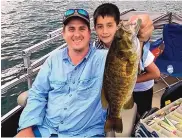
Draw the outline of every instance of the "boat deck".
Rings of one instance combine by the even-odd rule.
[[[162,79],[159,79],[155,81],[154,88],[154,92],[153,96],[152,107],[156,107],[160,108],[160,101],[161,97],[165,90],[165,89],[167,86]],[[171,85],[179,81],[180,80],[182,80],[182,78],[177,77],[179,78],[178,79],[174,77],[163,75],[161,76],[163,76],[165,81],[170,85]]]

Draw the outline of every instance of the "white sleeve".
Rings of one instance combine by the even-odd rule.
[[[152,63],[155,57],[154,56],[149,50],[148,53],[148,54],[144,64],[144,67],[146,67]]]
[[[136,49],[137,53],[139,53],[141,56],[141,49],[140,42],[138,38],[137,37],[135,42],[134,40],[136,47],[137,45]]]

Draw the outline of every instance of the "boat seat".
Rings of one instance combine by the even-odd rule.
[[[123,132],[121,133],[107,132],[106,137],[131,137],[133,130],[136,118],[137,112],[137,108],[136,103],[135,103],[132,109],[122,111],[121,115],[122,113],[123,128]]]
[[[18,105],[19,105],[23,107],[25,107],[27,102],[28,95],[28,91],[26,91],[22,93],[18,96],[17,101]]]
[[[165,47],[161,55],[156,59],[155,63],[158,67],[161,73],[171,76],[176,77],[182,77],[182,69],[181,71],[182,65],[182,45],[181,47],[182,41],[182,25],[180,24],[165,24],[163,28],[163,39]],[[165,83],[169,86],[170,86],[166,81]]]
[[[136,103],[135,103],[132,109],[122,111],[121,116],[122,114],[123,128],[123,132],[121,133],[108,132],[106,135],[108,137],[130,137],[133,131],[134,126],[136,118],[137,112],[137,108]],[[27,102],[28,94],[28,92],[26,91],[22,93],[18,96],[17,101],[20,106],[25,107]]]

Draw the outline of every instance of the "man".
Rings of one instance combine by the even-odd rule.
[[[29,93],[27,104],[20,117],[19,126],[17,137],[23,136],[36,137],[48,137],[53,136],[66,137],[77,136],[81,137],[86,136],[90,137],[93,136],[104,136],[104,124],[106,113],[106,111],[102,109],[100,101],[100,90],[101,92],[103,74],[105,61],[107,53],[107,50],[97,50],[89,43],[91,34],[89,16],[85,10],[81,9],[70,9],[65,12],[63,22],[64,26],[63,31],[63,37],[67,43],[67,47],[58,51],[53,54],[46,60],[36,78]]]
[[[131,17],[130,22],[134,21],[135,18],[139,18],[142,19],[142,23],[141,28],[138,34],[140,42],[142,48],[143,46],[143,51],[141,63],[141,69],[145,69],[145,73],[138,75],[137,82],[135,87],[133,97],[134,95],[134,100],[137,105],[138,113],[141,115],[146,111],[151,109],[152,103],[153,89],[154,81],[153,79],[157,78],[160,76],[160,72],[158,68],[153,61],[154,60],[154,56],[152,54],[149,50],[149,48],[150,44],[148,43],[144,46],[144,42],[148,41],[152,33],[153,29],[153,25],[148,15],[139,15]],[[119,10],[117,6],[111,3],[104,3],[99,6],[95,11],[93,16],[94,20],[94,26],[99,40],[95,43],[95,47],[99,49],[108,49],[111,45],[114,38],[115,32],[116,32],[118,27],[117,27],[120,21],[120,14]]]

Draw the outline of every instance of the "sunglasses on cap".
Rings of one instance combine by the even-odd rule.
[[[70,9],[68,10],[64,13],[63,23],[64,22],[70,17],[77,16],[78,16],[82,18],[88,22],[89,22],[89,15],[87,11],[83,9]]]

